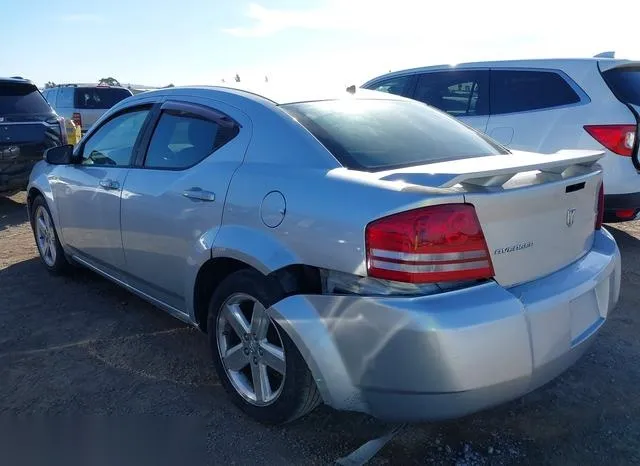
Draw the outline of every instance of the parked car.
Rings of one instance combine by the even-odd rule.
[[[67,143],[63,120],[57,116],[40,93],[37,87],[27,79],[15,77],[16,78],[0,78],[0,192],[6,193],[26,188],[30,171],[36,162],[42,160],[45,149]]]
[[[322,401],[337,409],[361,411],[389,420],[425,420],[457,417],[518,397],[557,376],[585,352],[618,300],[620,285],[620,255],[614,238],[601,226],[603,209],[601,151],[572,151],[546,156],[508,151],[439,110],[403,97],[362,90],[351,93],[261,95],[223,87],[154,90],[123,101],[104,115],[77,145],[50,149],[32,173],[27,199],[31,222],[43,265],[54,274],[64,271],[72,262],[92,269],[177,317],[207,332],[217,375],[234,402],[247,414],[265,423],[282,423],[304,415]]]
[[[521,150],[549,153],[568,148],[605,150],[606,155],[600,162],[604,170],[605,198],[605,222],[634,220],[640,212],[640,173],[638,128],[640,124],[640,62],[609,58],[611,53],[588,59],[563,59],[506,61],[466,63],[454,66],[433,66],[393,72],[368,81],[362,87],[396,94],[415,99],[443,110],[508,147]]]
[[[82,134],[86,133],[100,116],[120,101],[133,95],[128,88],[100,84],[96,85],[64,84],[43,90],[43,95],[59,115],[71,120],[81,128]]]

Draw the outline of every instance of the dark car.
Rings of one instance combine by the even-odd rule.
[[[66,143],[66,133],[63,118],[59,117],[47,102],[34,84],[28,79],[16,78],[0,78],[0,192],[14,191],[24,189],[27,185],[30,172],[34,164],[42,158],[45,149]]]

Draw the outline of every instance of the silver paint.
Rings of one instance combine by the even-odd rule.
[[[171,99],[206,105],[231,116],[243,126],[236,138],[196,166],[180,171],[125,168],[35,165],[28,188],[42,193],[48,205],[63,248],[73,258],[186,322],[196,324],[194,289],[199,270],[211,259],[236,259],[266,274],[292,264],[303,264],[352,275],[366,276],[364,229],[369,222],[391,214],[423,206],[463,202],[474,204],[484,231],[496,275],[494,280],[475,286],[420,296],[292,295],[278,302],[265,311],[291,338],[307,362],[325,402],[337,408],[368,412],[384,418],[430,419],[459,416],[516,397],[559,374],[581,354],[617,302],[620,284],[620,258],[614,239],[604,230],[593,232],[595,194],[602,175],[595,153],[549,155],[539,173],[529,154],[509,155],[480,167],[474,159],[369,174],[343,168],[316,139],[272,101],[249,93],[223,88],[176,88],[144,93],[121,102],[99,120],[85,136],[90,138],[102,121],[117,111],[144,102],[158,103]],[[571,196],[576,219],[569,233],[565,225],[565,185],[585,181],[585,188]],[[495,254],[496,249],[525,237],[531,245],[512,254]],[[358,90],[350,99],[397,97]],[[286,204],[276,200],[268,193],[279,193]]]

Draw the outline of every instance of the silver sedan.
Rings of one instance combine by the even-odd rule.
[[[549,155],[511,152],[434,108],[396,96],[358,89],[327,94],[263,94],[222,87],[165,89],[128,98],[105,113],[78,145],[50,149],[32,172],[28,192],[30,218],[42,262],[52,273],[63,273],[72,265],[86,266],[208,334],[215,370],[232,400],[247,414],[265,423],[282,423],[298,418],[323,402],[337,409],[360,411],[388,420],[433,420],[462,416],[517,397],[549,381],[570,366],[588,347],[619,298],[620,256],[614,239],[602,226],[603,185],[598,152],[565,151]]]

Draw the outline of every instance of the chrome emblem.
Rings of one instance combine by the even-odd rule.
[[[566,223],[567,227],[571,227],[573,225],[575,217],[576,209],[574,208],[570,208],[572,209],[568,209],[566,215]]]

